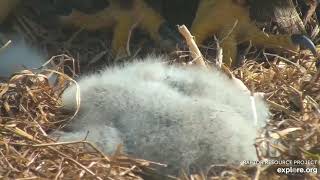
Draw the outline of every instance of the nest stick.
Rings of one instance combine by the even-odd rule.
[[[191,52],[191,55],[195,64],[200,66],[203,67],[207,68],[207,66],[199,49],[195,41],[193,36],[192,36],[190,32],[185,25],[181,25],[183,26],[178,26],[178,29],[181,34],[182,34],[185,39],[188,46]]]

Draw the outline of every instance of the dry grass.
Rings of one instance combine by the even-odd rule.
[[[260,64],[253,60],[249,60],[241,67],[232,72],[234,76],[242,80],[252,92],[262,92],[270,108],[271,112],[270,122],[261,131],[260,135],[256,141],[257,154],[261,162],[266,159],[275,160],[292,160],[291,162],[296,164],[294,166],[287,163],[279,165],[275,164],[248,164],[243,166],[213,165],[209,171],[199,175],[184,176],[183,179],[291,179],[320,179],[319,174],[313,173],[292,173],[288,175],[281,173],[277,173],[277,168],[282,167],[317,168],[317,172],[319,171],[320,159],[320,131],[319,127],[320,115],[320,81],[319,70],[317,71],[315,67],[315,58],[309,52],[303,51],[301,53],[287,59],[274,54],[264,53],[265,57],[274,60]],[[298,161],[293,160],[315,160],[316,164],[308,163],[298,165]]]
[[[67,122],[69,116],[60,110],[60,94],[70,81],[69,77],[65,75],[63,70],[64,62],[73,60],[66,56],[62,55],[52,58],[59,61],[58,65],[54,66],[52,71],[43,69],[42,73],[35,74],[30,71],[24,71],[13,75],[7,83],[1,84],[0,89],[1,98],[0,141],[0,173],[2,178],[17,178],[72,179],[76,178],[95,179],[140,179],[144,177],[159,179],[166,178],[152,171],[152,166],[161,165],[153,162],[131,158],[121,154],[121,147],[112,155],[105,155],[90,143],[84,140],[79,142],[65,142],[59,143],[48,137],[47,133],[51,132]],[[319,126],[320,114],[319,101],[320,83],[313,63],[302,63],[312,61],[312,57],[305,53],[289,59],[292,61],[300,59],[301,63],[292,64],[284,64],[282,58],[269,64],[272,67],[266,67],[253,61],[249,61],[242,67],[233,71],[234,75],[240,79],[255,92],[264,92],[272,113],[271,121],[263,130],[262,135],[257,140],[258,153],[261,159],[268,158],[284,160],[305,159],[319,160]],[[186,175],[180,178],[185,179],[227,178],[246,179],[264,179],[275,178],[286,179],[287,176],[276,173],[276,165],[246,166],[235,167],[226,165],[214,165],[209,172],[199,175]],[[52,72],[58,77],[53,84],[48,82],[48,72]],[[316,174],[309,173],[302,175],[308,178],[319,178]],[[314,165],[309,164],[300,167],[318,167],[319,164]],[[88,151],[84,146],[91,146],[92,151]],[[259,146],[263,141],[268,146]]]
[[[75,64],[69,56],[62,55],[52,58],[58,63],[49,69],[43,69],[39,74],[29,71],[20,72],[14,75],[5,83],[0,84],[0,178],[7,179],[140,179],[173,179],[152,171],[154,166],[162,165],[144,160],[131,158],[121,153],[121,147],[112,155],[106,155],[101,152],[89,142],[85,140],[78,142],[69,142],[57,143],[55,139],[51,139],[46,135],[67,122],[72,115],[61,111],[60,96],[71,80],[64,72],[65,64]],[[257,153],[261,159],[268,158],[282,160],[306,159],[320,160],[319,126],[320,114],[320,86],[319,73],[314,67],[314,58],[307,52],[303,52],[287,59],[269,54],[263,54],[273,62],[259,64],[254,61],[248,61],[240,68],[232,72],[236,77],[242,80],[253,92],[263,92],[271,110],[272,115],[269,123],[262,131],[261,136],[257,138]],[[45,29],[26,16],[20,16],[15,28],[18,32],[22,32],[31,41],[48,48],[50,54],[66,53],[78,59],[88,59],[94,61],[103,61],[108,62],[108,45],[100,37],[89,37],[85,35],[83,39],[75,34],[72,38],[58,37],[50,38],[50,32],[57,35],[56,30]],[[237,167],[226,165],[214,165],[209,172],[196,175],[182,175],[180,179],[286,179],[293,178],[320,179],[319,175],[310,173],[291,175],[280,174],[276,172],[277,165],[254,165]],[[49,71],[58,76],[54,83],[48,83]],[[308,164],[301,167],[314,167],[319,168],[319,163],[314,165]],[[78,65],[71,66],[71,72],[78,71]],[[93,150],[88,151],[84,146],[91,146]],[[315,27],[313,20],[309,27]]]
[[[42,73],[35,74],[30,71],[26,71],[20,72],[12,76],[8,82],[0,84],[1,102],[0,126],[1,130],[0,137],[0,170],[1,178],[17,179],[22,178],[34,179],[38,178],[51,179],[73,179],[77,178],[94,179],[141,179],[139,175],[148,175],[149,166],[158,164],[151,162],[127,157],[121,153],[121,146],[119,146],[119,150],[112,155],[107,156],[100,151],[93,145],[85,140],[78,142],[58,142],[48,137],[47,133],[53,131],[69,120],[60,109],[60,97],[61,93],[68,84],[70,78],[63,73],[63,63],[60,63],[60,67],[55,66],[53,73],[59,77],[53,82],[49,83],[48,79],[48,75],[49,70],[43,70]],[[54,60],[58,59],[64,61],[70,60],[65,56],[57,56]],[[85,146],[91,146],[93,151],[86,150]]]

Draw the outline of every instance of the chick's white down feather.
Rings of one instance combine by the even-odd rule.
[[[125,153],[136,157],[168,164],[167,172],[177,173],[180,168],[189,168],[192,164],[203,169],[215,163],[238,163],[243,160],[256,160],[256,155],[254,145],[257,129],[253,122],[253,115],[249,95],[237,88],[227,77],[216,70],[208,71],[194,67],[187,67],[171,66],[161,63],[161,58],[150,57],[143,60],[128,64],[122,67],[107,68],[102,72],[83,77],[78,83],[80,87],[81,101],[80,111],[74,120],[70,123],[68,132],[61,132],[60,140],[82,140],[89,131],[87,140],[94,142],[107,153],[112,153],[116,148],[116,144],[123,144]],[[76,86],[70,86],[63,94],[63,101],[65,109],[74,110],[76,106]],[[260,125],[264,124],[268,116],[268,110],[262,99],[256,99],[255,102]]]

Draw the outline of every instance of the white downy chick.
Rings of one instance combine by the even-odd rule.
[[[220,163],[233,163],[238,164],[244,160],[257,160],[254,143],[258,127],[254,125],[253,114],[249,95],[238,88],[224,75],[216,70],[208,71],[195,67],[185,67],[164,65],[161,57],[150,57],[139,61],[133,62],[120,67],[107,68],[99,73],[88,75],[77,81],[80,87],[81,99],[80,111],[74,120],[68,126],[69,132],[60,132],[60,141],[71,140],[82,140],[89,131],[87,140],[94,142],[107,153],[112,153],[116,148],[116,144],[123,144],[125,152],[132,156],[163,163],[168,164],[168,168],[162,170],[168,173],[177,174],[180,168],[198,167],[203,170],[211,164]],[[68,87],[62,97],[65,109],[76,110],[76,86]],[[260,127],[264,125],[268,117],[268,109],[262,99],[256,99],[255,103]]]

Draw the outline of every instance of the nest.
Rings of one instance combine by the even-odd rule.
[[[64,73],[64,62],[73,60],[69,56],[62,55],[51,58],[51,61],[59,61],[52,69],[43,68],[39,74],[31,71],[24,71],[14,74],[7,82],[0,85],[1,98],[0,141],[1,150],[0,155],[0,173],[3,178],[15,179],[22,178],[34,178],[57,179],[63,178],[72,179],[76,178],[95,179],[140,179],[150,177],[157,179],[170,178],[169,176],[158,174],[153,170],[153,166],[161,166],[157,163],[129,157],[121,153],[121,145],[113,155],[106,155],[93,145],[85,140],[77,142],[59,142],[50,138],[47,134],[66,124],[72,115],[61,111],[60,95],[72,79]],[[271,109],[272,117],[269,123],[257,139],[257,148],[260,159],[267,158],[282,160],[319,160],[319,132],[320,98],[319,94],[320,90],[319,73],[314,67],[314,63],[304,63],[313,61],[308,54],[302,54],[289,61],[296,63],[284,64],[281,57],[278,61],[270,63],[268,68],[253,61],[249,61],[239,69],[234,70],[233,74],[244,82],[252,91],[265,93],[266,99]],[[205,179],[209,177],[214,179],[224,177],[265,179],[274,178],[286,178],[286,174],[278,174],[275,169],[280,165],[260,164],[236,167],[225,165],[213,165],[210,171],[199,175],[183,175],[182,179],[196,178]],[[316,179],[318,174],[307,173],[303,174],[291,174],[291,176],[303,176]],[[273,148],[262,149],[258,145],[264,142]],[[318,163],[314,164],[306,163],[300,167],[318,167]],[[281,167],[289,167],[289,164],[282,164]],[[52,73],[56,77],[53,82]],[[88,146],[93,147],[88,151]]]
[[[48,134],[58,129],[69,121],[73,117],[73,113],[66,113],[61,110],[60,95],[74,77],[77,66],[71,66],[71,77],[65,74],[66,64],[75,64],[70,56],[62,55],[51,58],[50,62],[58,62],[49,68],[45,65],[39,73],[29,70],[16,73],[8,80],[0,85],[0,178],[9,179],[140,179],[174,179],[176,178],[154,172],[154,166],[164,166],[159,163],[130,157],[122,153],[120,145],[115,153],[107,156],[91,143],[84,140],[77,142],[59,142],[55,139],[50,138]],[[266,158],[276,160],[320,160],[319,132],[320,108],[320,83],[319,76],[320,72],[315,69],[312,56],[305,51],[287,59],[271,54],[265,54],[267,59],[273,57],[274,61],[260,64],[253,60],[246,62],[242,67],[231,72],[233,76],[242,80],[252,92],[263,92],[272,114],[269,123],[262,131],[256,142],[258,156],[262,160]],[[249,163],[241,166],[219,165],[213,165],[209,171],[191,175],[183,173],[179,179],[280,179],[297,178],[316,179],[320,178],[316,173],[294,173],[286,174],[277,172],[278,167],[292,167],[289,163],[277,164],[259,164]],[[47,31],[28,19],[29,25],[33,27],[31,31],[20,28],[19,32],[28,32],[33,35],[31,39],[36,41],[35,34],[45,37],[48,46],[53,47],[53,51],[71,54],[72,51],[77,52],[77,56],[87,58],[88,54],[93,54],[90,59],[106,59],[107,54],[103,52],[107,49],[104,43],[98,42],[100,46],[92,48],[94,52],[82,47],[71,48],[70,39],[65,43],[61,43],[59,38],[49,41],[45,35]],[[319,162],[314,164],[307,162],[296,167],[305,168],[319,168]],[[28,27],[24,25],[15,27]],[[57,78],[52,79],[52,75]],[[87,147],[91,147],[89,151]]]
[[[93,145],[85,140],[78,142],[58,142],[48,137],[47,133],[59,128],[63,124],[67,123],[70,117],[61,112],[60,97],[61,93],[68,84],[70,78],[63,73],[63,63],[54,70],[44,69],[39,73],[34,73],[31,71],[24,71],[14,74],[7,82],[0,85],[1,97],[1,114],[0,125],[1,129],[0,138],[0,144],[1,148],[0,155],[0,170],[1,178],[17,179],[20,178],[38,178],[52,179],[63,178],[72,179],[76,178],[95,179],[142,179],[138,174],[142,174],[142,168],[146,175],[151,164],[157,164],[148,161],[130,158],[121,153],[121,146],[119,146],[117,151],[112,155],[108,156],[104,154]],[[67,61],[71,59],[64,56],[59,56],[52,59],[57,59]],[[50,73],[54,73],[56,77],[54,81],[50,78]],[[93,151],[88,151],[85,146],[90,146]]]

